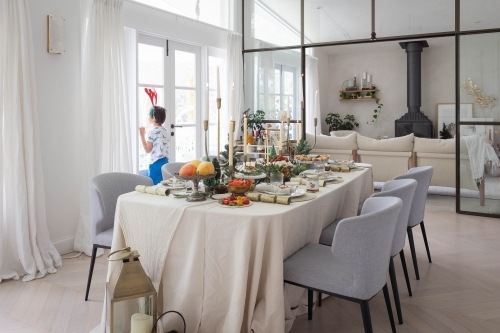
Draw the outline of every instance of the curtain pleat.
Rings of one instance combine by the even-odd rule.
[[[124,41],[124,29],[122,17],[123,0],[93,0],[90,6],[84,48],[82,82],[82,110],[80,132],[81,145],[80,196],[80,218],[75,239],[75,250],[82,251],[91,256],[92,246],[89,193],[89,181],[93,176],[107,172],[133,172],[130,120],[126,84],[126,65]]]
[[[22,275],[25,282],[44,276],[48,273],[55,273],[57,268],[62,266],[61,257],[51,242],[47,227],[39,140],[38,117],[36,98],[34,58],[29,10],[26,0],[3,0],[0,5],[1,30],[0,35],[1,54],[0,59],[0,124],[1,128],[0,155],[0,204],[2,213],[0,217],[0,280],[13,278],[17,279]]]

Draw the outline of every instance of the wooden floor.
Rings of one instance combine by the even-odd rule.
[[[399,259],[395,263],[403,311],[404,325],[397,325],[398,332],[500,332],[500,220],[454,214],[454,197],[428,196],[426,215],[426,227],[433,263],[428,264],[419,227],[414,230],[421,280],[415,280],[409,249],[405,248],[414,297],[408,297]],[[83,301],[89,265],[89,257],[83,257],[64,260],[64,266],[55,274],[27,283],[19,281],[5,281],[0,284],[0,332],[34,333],[39,332],[88,332],[100,322],[106,270],[105,255],[97,259],[89,302]],[[360,310],[358,305],[330,297],[323,301],[323,307],[314,309],[314,320],[308,321],[306,315],[297,318],[290,332],[296,333],[313,332],[363,332]],[[383,297],[377,295],[370,303],[374,332],[391,332]]]

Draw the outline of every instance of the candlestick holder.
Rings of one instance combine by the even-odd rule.
[[[317,133],[317,122],[318,124],[317,118],[314,118],[314,129],[315,127],[314,134],[314,143],[312,147],[311,146],[311,150],[315,147],[316,143],[317,136],[316,131]]]
[[[287,117],[287,151],[289,155],[290,156],[291,156],[291,152],[290,137],[290,119],[291,118]]]
[[[201,201],[205,201],[206,197],[200,193],[198,189],[200,180],[203,180],[215,177],[215,174],[207,175],[200,175],[198,171],[195,176],[180,176],[178,173],[174,174],[175,177],[182,180],[189,181],[189,180],[193,182],[193,190],[191,194],[187,197],[186,201],[191,202]]]
[[[208,120],[204,120],[203,123],[205,134],[205,155],[208,159],[209,154],[208,151],[208,128],[209,128],[208,124]]]

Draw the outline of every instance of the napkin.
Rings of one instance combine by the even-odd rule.
[[[138,192],[152,194],[154,195],[167,196],[170,194],[170,190],[168,189],[158,187],[154,186],[137,185],[135,189]]]
[[[286,188],[282,189],[274,185],[270,184],[257,184],[256,187],[256,191],[261,192],[271,192],[277,194],[286,195],[290,195],[291,191],[291,188]]]

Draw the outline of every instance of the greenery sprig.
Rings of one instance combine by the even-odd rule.
[[[379,103],[380,99],[376,99],[377,108],[374,109],[373,119],[369,122],[367,122],[368,125],[372,125],[377,122],[377,121],[380,117],[380,115],[383,104]],[[373,95],[372,95],[373,97],[375,96]]]

